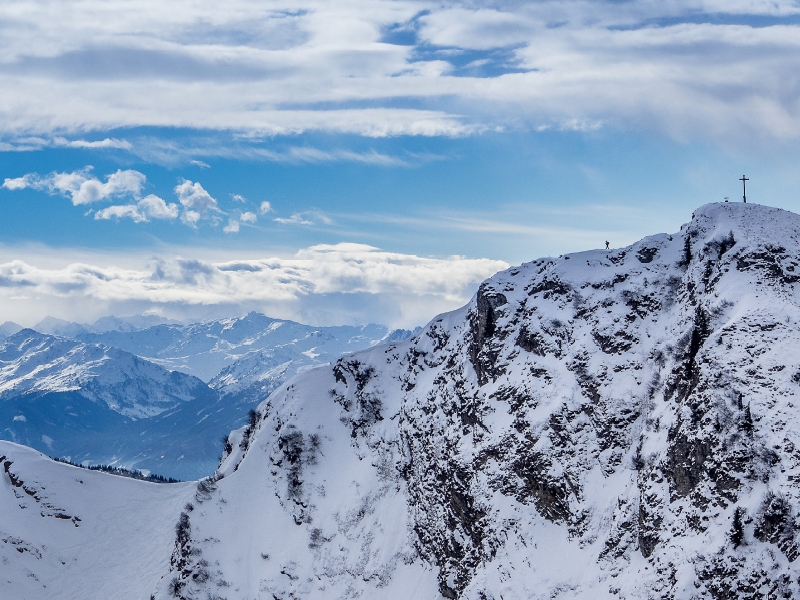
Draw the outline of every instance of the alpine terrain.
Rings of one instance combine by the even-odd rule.
[[[0,437],[33,447],[49,455],[84,464],[104,463],[182,479],[196,479],[212,474],[219,461],[220,438],[246,422],[248,412],[293,374],[337,359],[343,352],[364,348],[386,339],[409,337],[411,333],[400,329],[390,333],[384,326],[314,327],[252,313],[246,316],[192,324],[156,323],[158,317],[107,317],[87,326],[49,317],[35,326],[52,334],[21,328],[10,322],[0,326],[0,364]],[[199,373],[212,380],[207,384],[190,373]]]
[[[131,572],[145,572],[150,583],[155,564],[164,570],[148,592],[158,599],[268,599],[419,598],[478,599],[577,598],[675,599],[790,598],[800,596],[800,416],[795,404],[800,402],[800,215],[756,204],[703,205],[679,233],[654,235],[621,250],[585,252],[538,260],[502,272],[483,283],[468,306],[438,317],[410,339],[369,348],[292,378],[261,403],[247,426],[230,433],[215,477],[199,482],[186,503],[165,517],[185,488],[136,482],[163,491],[129,503],[130,512],[172,534],[171,549],[154,543],[149,554],[131,557],[124,543],[117,550]],[[50,535],[65,549],[83,530],[70,517],[91,512],[114,477],[98,473],[97,499],[68,491],[83,471],[29,456],[23,448],[5,443],[0,450],[12,464],[1,473],[0,510],[9,535],[0,537],[0,575],[14,598],[57,598],[31,582],[59,580],[61,590],[82,590],[64,597],[106,597],[87,588],[85,577],[97,577],[97,591],[121,574],[71,570],[63,552],[41,550]],[[30,479],[32,491],[66,516],[26,520],[33,495],[24,487]]]

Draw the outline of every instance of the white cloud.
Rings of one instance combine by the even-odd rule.
[[[211,211],[217,211],[217,202],[202,186],[199,182],[194,183],[188,180],[183,180],[174,190],[181,204],[189,209],[195,210],[202,214]]]
[[[4,309],[4,318],[32,323],[49,313],[64,318],[84,319],[122,311],[158,310],[162,314],[178,317],[193,314],[230,313],[236,310],[261,310],[275,316],[315,323],[333,323],[378,321],[397,326],[408,326],[422,323],[441,311],[455,308],[468,300],[480,281],[508,265],[504,262],[460,257],[432,258],[382,251],[369,245],[345,244],[311,246],[291,257],[217,262],[195,260],[154,258],[147,266],[109,266],[107,257],[84,257],[83,261],[61,266],[41,267],[19,259],[0,265],[0,304]],[[21,297],[23,291],[27,301],[11,300]]]
[[[0,101],[4,116],[0,133],[4,138],[45,136],[139,126],[221,129],[266,136],[321,131],[367,135],[463,135],[497,126],[537,126],[570,122],[644,126],[673,136],[719,137],[744,134],[776,138],[800,137],[793,85],[800,28],[793,18],[800,10],[791,0],[721,2],[716,0],[593,2],[582,0],[511,2],[356,0],[342,4],[312,0],[287,4],[231,0],[223,14],[212,0],[175,0],[167,5],[149,0],[134,15],[121,4],[96,2],[28,0],[24,12],[13,2],[0,3],[0,22],[11,24],[0,37]],[[360,160],[384,165],[399,159],[368,153],[340,156],[338,152],[299,148],[273,159],[307,161]],[[126,140],[67,141],[77,147],[126,148]],[[31,149],[42,143],[2,142],[0,149]],[[409,45],[392,43],[391,31],[403,31]],[[473,71],[462,69],[468,50]]]
[[[181,221],[186,224],[194,227],[199,222],[202,217],[200,213],[190,210],[184,210],[181,216]]]
[[[134,170],[120,170],[106,177],[106,183],[91,175],[92,166],[78,171],[60,173],[55,172],[43,177],[36,174],[28,174],[20,178],[12,179],[5,179],[3,187],[12,190],[18,190],[28,187],[39,190],[44,190],[50,193],[58,193],[70,197],[74,205],[88,204],[109,198],[129,196],[138,197],[146,179],[142,173]]]
[[[215,221],[218,214],[221,214],[217,202],[202,186],[199,182],[193,182],[188,180],[184,180],[174,188],[174,190],[180,202],[185,208],[181,218],[183,222],[191,226],[196,226],[200,219],[209,218]]]
[[[259,214],[263,215],[268,213],[272,210],[271,203],[268,201],[263,201],[260,205],[259,210]]]
[[[244,203],[247,202],[246,198],[239,194],[231,194],[232,199],[235,201]]]
[[[118,219],[123,218],[129,218],[136,222],[148,222],[150,218],[161,219],[175,219],[178,215],[178,206],[173,203],[167,204],[164,200],[157,196],[153,195],[148,195],[136,204],[120,205],[110,206],[97,211],[94,218],[97,220],[108,220],[112,218]]]
[[[74,140],[68,140],[62,137],[57,137],[53,139],[53,145],[58,146],[75,148],[98,149],[110,148],[113,149],[124,149],[128,150],[132,149],[132,145],[126,140],[122,140],[114,138],[108,138],[98,141]]]
[[[168,204],[161,198],[151,194],[139,201],[138,206],[150,217],[158,219],[175,219],[178,215],[178,206],[172,202]]]
[[[257,216],[252,212],[247,211],[242,213],[237,217],[230,217],[227,225],[222,229],[226,233],[239,233],[242,223],[253,224],[257,223]]]
[[[274,219],[274,221],[283,224],[306,225],[314,225],[314,222],[309,220],[304,216],[307,213],[296,213],[291,215],[291,217],[283,218],[279,217]]]
[[[24,189],[28,187],[32,187],[34,182],[34,175],[28,174],[24,176],[19,178],[7,178],[5,179],[2,187],[11,190],[17,190]]]
[[[136,205],[114,205],[98,210],[95,214],[94,218],[97,220],[109,220],[113,218],[117,219],[124,218],[129,218],[138,223],[141,222],[147,221],[147,218],[139,211],[139,207]]]

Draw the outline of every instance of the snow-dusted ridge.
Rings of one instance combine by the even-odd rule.
[[[0,440],[0,597],[11,600],[148,599],[169,565],[169,553],[174,540],[174,516],[194,497],[195,483],[161,485],[79,468],[55,462],[28,448]]]
[[[294,377],[262,403],[249,426],[232,433],[215,479],[202,485],[191,504],[164,527],[180,522],[169,568],[152,592],[156,597],[249,599],[426,598],[503,599],[600,598],[788,598],[800,596],[798,549],[800,502],[800,301],[800,216],[760,205],[717,204],[700,207],[678,234],[652,236],[622,250],[584,252],[526,263],[488,279],[467,307],[437,317],[411,339],[362,351]]]

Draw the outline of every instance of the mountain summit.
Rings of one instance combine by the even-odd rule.
[[[175,548],[173,591],[186,598],[203,596],[223,579],[241,588],[228,599],[264,593],[280,598],[410,597],[418,585],[420,597],[471,598],[697,598],[790,597],[799,594],[797,524],[800,472],[800,421],[795,405],[800,387],[800,308],[795,287],[800,278],[800,216],[758,205],[721,204],[701,206],[677,235],[653,235],[623,250],[585,252],[536,261],[502,272],[485,282],[467,307],[436,318],[411,341],[361,352],[291,381],[262,405],[255,427],[234,433],[216,485],[200,512],[187,515],[192,537]],[[241,515],[248,514],[248,541],[242,539]]]
[[[747,599],[799,597],[798,518],[800,509],[800,355],[800,307],[796,287],[800,279],[800,215],[753,204],[713,204],[700,207],[678,234],[659,234],[617,251],[592,251],[533,261],[500,273],[483,283],[467,307],[437,317],[410,339],[355,353],[286,382],[259,406],[247,426],[230,434],[216,477],[199,483],[193,499],[171,523],[176,533],[169,568],[154,592],[155,598],[446,598],[450,599],[597,598]],[[4,515],[17,510],[13,502],[3,502]]]

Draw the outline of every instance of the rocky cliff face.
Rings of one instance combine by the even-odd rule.
[[[208,482],[184,512],[170,572],[158,594],[187,598],[595,598],[787,598],[800,596],[798,549],[800,496],[800,307],[796,286],[800,278],[800,216],[757,205],[721,204],[702,206],[676,235],[655,235],[622,250],[586,252],[533,262],[502,272],[484,283],[468,307],[436,318],[411,340],[363,351],[291,380],[262,404],[248,427],[232,434],[215,483]]]

